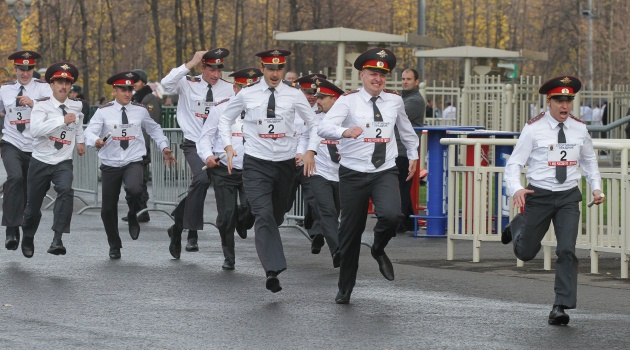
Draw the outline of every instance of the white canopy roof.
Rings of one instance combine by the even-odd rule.
[[[429,50],[417,50],[413,52],[416,57],[429,58],[449,59],[468,58],[497,58],[507,60],[539,60],[546,61],[549,55],[545,52],[540,52],[527,50],[511,51],[491,48],[470,46],[461,46],[457,47],[444,48]]]
[[[376,32],[340,27],[332,28],[318,29],[290,32],[274,31],[273,39],[278,40],[304,42],[311,42],[321,44],[336,44],[340,42],[349,43],[365,42],[371,44],[384,44],[388,46],[419,46],[436,48],[446,46],[446,41],[442,39],[432,38],[412,33],[408,33],[400,35]]]

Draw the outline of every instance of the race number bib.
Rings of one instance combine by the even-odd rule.
[[[389,142],[393,133],[394,127],[394,123],[390,122],[383,122],[375,121],[366,125],[363,131],[364,138],[364,142],[379,143],[385,143]]]
[[[548,166],[568,166],[577,165],[580,151],[579,145],[575,144],[569,144],[564,143],[560,144],[555,144],[549,145],[548,152]]]
[[[117,141],[126,140],[134,140],[138,132],[138,126],[134,124],[121,124],[119,125],[114,125],[112,133],[112,140],[119,140]]]
[[[257,122],[257,130],[260,138],[269,138],[273,139],[282,138],[286,137],[286,133],[287,129],[284,119],[279,117],[274,118],[269,118],[259,119]]]
[[[71,123],[70,125],[64,125],[60,128],[55,131],[50,137],[49,135],[49,140],[56,142],[62,143],[64,145],[71,145],[73,140],[75,136],[75,123]]]
[[[32,109],[27,106],[11,106],[7,111],[7,115],[9,119],[11,125],[26,124],[30,123],[30,117]]]
[[[340,142],[337,140],[323,140],[322,139],[321,144],[330,145],[338,145]]]
[[[214,102],[208,102],[200,100],[201,101],[194,101],[193,110],[195,117],[206,119],[212,107],[216,105],[216,103]]]
[[[239,119],[237,119],[232,125],[231,129],[233,138],[234,137],[243,137],[243,124],[241,120]]]

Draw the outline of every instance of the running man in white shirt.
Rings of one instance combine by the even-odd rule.
[[[221,79],[225,59],[229,54],[229,50],[221,47],[207,51],[197,51],[189,62],[173,69],[161,82],[167,92],[180,95],[177,110],[177,121],[183,132],[184,140],[180,145],[191,171],[193,178],[186,197],[182,199],[172,213],[175,222],[167,231],[171,241],[168,249],[174,257],[171,247],[181,245],[181,234],[184,229],[188,229],[186,251],[193,252],[198,251],[198,230],[203,230],[204,206],[207,190],[209,186],[209,171],[203,169],[204,163],[197,154],[196,144],[200,136],[201,130],[210,110],[216,103],[234,95],[231,83]],[[187,75],[190,71],[201,63],[201,75],[193,76]]]
[[[409,160],[409,168],[399,170],[408,172],[407,181],[412,178],[417,166],[419,140],[406,114],[403,99],[397,92],[385,89],[386,75],[396,66],[396,58],[392,52],[386,49],[374,48],[364,52],[354,61],[354,67],[361,72],[362,88],[345,94],[338,99],[319,125],[318,135],[329,140],[341,140],[339,146],[340,159],[339,180],[341,212],[339,238],[341,257],[339,283],[339,290],[335,300],[338,304],[348,304],[355,284],[361,245],[361,237],[365,228],[368,212],[368,204],[370,197],[373,202],[378,221],[374,228],[374,240],[371,251],[372,257],[378,262],[380,271],[387,280],[394,280],[393,266],[384,249],[396,232],[403,217],[398,182],[398,170],[395,161],[398,154],[394,131],[394,126],[398,127],[401,140],[406,149]]]
[[[253,226],[254,220],[245,195],[242,176],[243,156],[233,158],[231,174],[227,171],[228,160],[220,155],[225,153],[222,139],[218,131],[219,118],[227,106],[230,99],[221,101],[211,110],[207,121],[203,127],[200,139],[197,145],[198,154],[211,171],[216,202],[217,210],[216,226],[220,233],[222,249],[224,254],[224,262],[221,269],[232,271],[235,267],[235,252],[234,231],[236,230],[241,238],[246,239],[248,230]],[[234,91],[237,95],[244,86],[257,82],[263,73],[258,68],[247,68],[230,74],[234,79]],[[232,126],[232,146],[238,154],[244,155],[243,124],[242,120],[246,117],[244,110]]]
[[[73,173],[72,157],[75,146],[80,157],[85,153],[82,122],[83,118],[81,101],[68,99],[68,95],[72,85],[78,79],[79,71],[75,66],[66,62],[52,64],[46,71],[45,80],[49,83],[52,90],[52,98],[37,99],[31,114],[31,134],[34,138],[32,158],[30,162],[27,180],[27,200],[23,220],[23,230],[22,251],[25,257],[30,258],[34,253],[34,236],[38,228],[41,218],[41,208],[43,200],[52,182],[57,193],[53,211],[54,218],[52,228],[54,232],[54,237],[48,253],[55,255],[66,255],[66,249],[61,240],[63,233],[69,233],[73,207],[74,190],[72,189]]]
[[[224,143],[228,162],[228,171],[232,172],[233,156],[243,156],[243,178],[246,196],[255,217],[255,240],[258,254],[267,277],[266,288],[275,293],[281,290],[278,275],[287,268],[286,260],[278,227],[283,221],[295,171],[296,135],[294,128],[294,120],[296,113],[307,123],[307,127],[317,123],[315,113],[302,92],[281,82],[288,51],[275,49],[257,53],[260,60],[264,79],[245,88],[229,102],[219,121],[219,131]],[[232,146],[232,125],[244,109],[246,114],[243,120],[243,134],[245,141],[245,155],[239,155]],[[314,172],[314,155],[317,149],[316,128],[311,131],[310,142],[302,159],[304,166],[304,174],[308,176]]]
[[[109,258],[114,259],[120,259],[122,245],[118,228],[118,204],[121,187],[124,183],[126,198],[129,209],[128,214],[129,233],[133,240],[139,239],[140,227],[136,213],[143,208],[143,182],[144,172],[142,159],[146,154],[146,147],[142,129],[152,138],[162,153],[165,164],[169,165],[175,162],[172,152],[168,147],[169,141],[164,135],[161,127],[151,117],[145,106],[131,101],[134,85],[141,77],[135,72],[121,72],[110,77],[107,81],[113,88],[114,101],[100,107],[92,117],[85,131],[86,144],[96,148],[101,161],[102,195],[101,215],[109,245]],[[103,140],[107,135],[111,135],[107,140]]]
[[[30,116],[36,99],[52,96],[52,91],[46,82],[38,79],[33,79],[34,68],[37,59],[41,58],[39,53],[32,51],[19,51],[10,55],[8,59],[13,61],[16,80],[8,82],[0,88],[0,112],[5,113],[3,134],[0,143],[0,152],[7,176],[3,189],[4,198],[12,198],[3,202],[2,226],[6,226],[6,236],[5,247],[9,250],[17,250],[20,242],[20,235],[19,226],[21,225],[27,197],[27,174],[31,158],[33,138],[30,131]]]

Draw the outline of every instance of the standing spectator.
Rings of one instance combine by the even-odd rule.
[[[434,118],[433,102],[432,100],[428,100],[426,104],[425,115],[425,119]]]
[[[144,70],[136,69],[131,72],[138,74],[138,79],[134,84],[133,89],[135,92],[131,99],[131,101],[145,106],[151,118],[160,126],[162,122],[162,111],[161,100],[153,94],[152,88],[147,84],[148,80],[148,75]],[[147,208],[149,197],[147,185],[149,178],[149,164],[151,163],[150,146],[150,138],[146,131],[143,128],[143,135],[146,147],[146,153],[142,158],[144,175],[142,187],[143,189],[141,210]],[[141,223],[150,221],[150,217],[148,211],[137,216],[137,221]],[[123,221],[128,221],[128,216],[122,218]]]
[[[398,156],[396,159],[396,165],[399,171],[398,179],[399,181],[399,188],[401,196],[401,208],[404,217],[398,229],[399,232],[413,231],[414,227],[413,220],[410,216],[415,214],[415,210],[411,196],[411,190],[413,179],[406,180],[408,174],[404,171],[409,168],[409,159],[406,154],[406,150],[404,145],[401,140],[399,132],[397,127],[394,128],[398,151]],[[418,72],[414,69],[408,69],[402,72],[402,96],[405,107],[405,111],[413,127],[420,127],[424,124],[425,108],[425,100],[419,92],[419,86],[420,82]],[[421,135],[421,131],[415,131],[419,138]]]
[[[81,101],[82,105],[82,112],[84,116],[84,123],[87,123],[89,121],[89,117],[90,107],[88,101],[87,101],[82,93],[82,88],[81,86],[77,84],[73,84],[71,88],[71,90],[69,94],[69,98]]]
[[[371,254],[378,264],[381,274],[388,280],[394,280],[393,266],[384,249],[395,234],[402,218],[400,194],[398,190],[398,170],[395,161],[398,152],[394,139],[394,126],[398,127],[409,161],[406,180],[411,179],[416,171],[419,141],[406,114],[403,100],[397,92],[385,89],[386,75],[396,66],[396,58],[391,51],[380,48],[374,48],[366,51],[357,57],[353,65],[360,73],[363,88],[345,94],[339,98],[328,112],[319,127],[319,136],[329,140],[340,140],[339,152],[341,156],[339,172],[339,181],[341,212],[339,234],[341,258],[338,291],[334,301],[339,304],[349,304],[351,294],[355,285],[361,246],[361,237],[365,229],[369,199],[372,199],[377,217]]]
[[[7,175],[7,179],[3,186],[4,201],[2,207],[2,226],[6,226],[6,236],[5,247],[9,250],[16,250],[20,242],[20,235],[19,228],[21,224],[27,197],[27,176],[33,150],[33,139],[30,126],[32,110],[34,106],[34,100],[52,96],[51,86],[43,81],[33,79],[34,67],[37,59],[42,58],[39,53],[32,51],[20,51],[10,55],[8,59],[13,61],[16,80],[8,82],[0,87],[0,113],[7,113],[4,122],[4,134],[0,143],[0,152]]]
[[[596,204],[603,203],[605,199],[602,195],[600,174],[591,138],[584,123],[570,114],[574,97],[581,87],[581,83],[578,78],[570,76],[562,76],[551,79],[539,88],[539,94],[545,94],[549,111],[529,121],[523,129],[516,145],[505,167],[505,178],[508,194],[513,197],[514,206],[524,208],[523,214],[517,214],[502,233],[501,241],[504,245],[513,242],[513,249],[516,257],[524,261],[529,261],[535,257],[541,248],[541,242],[553,222],[557,242],[556,255],[555,299],[547,322],[552,325],[564,325],[569,323],[569,317],[564,310],[576,308],[577,294],[578,260],[575,254],[576,241],[580,227],[580,205],[582,194],[578,187],[583,172],[589,185]],[[529,165],[526,176],[529,183],[525,189],[521,183],[521,172],[525,165]]]
[[[447,99],[445,103],[446,107],[442,114],[443,118],[451,121],[455,121],[457,117],[457,111],[456,107],[452,105],[452,101]]]
[[[216,48],[208,51],[197,51],[189,62],[173,69],[161,82],[168,93],[178,94],[177,121],[184,134],[184,140],[180,146],[185,156],[193,177],[186,197],[182,199],[173,212],[175,222],[167,231],[171,240],[169,247],[169,251],[174,258],[179,259],[181,250],[181,235],[184,229],[188,229],[188,236],[186,250],[190,252],[198,251],[198,231],[203,229],[204,206],[207,190],[209,186],[209,171],[203,170],[204,162],[198,157],[196,145],[200,137],[202,127],[211,109],[216,103],[234,95],[232,84],[221,78],[224,65],[224,60],[229,54],[229,50],[222,48]],[[201,75],[195,76],[187,75],[189,71],[201,63]]]
[[[580,119],[586,123],[587,125],[591,124],[592,118],[592,110],[588,101],[587,102],[586,100],[585,105],[580,106]]]
[[[71,100],[68,96],[72,84],[77,80],[79,73],[78,69],[70,63],[60,62],[52,65],[46,70],[45,79],[50,85],[53,96],[41,99],[34,105],[31,117],[31,133],[34,139],[32,156],[29,167],[27,182],[28,189],[26,206],[24,210],[22,252],[25,257],[30,258],[34,255],[34,236],[40,224],[42,203],[52,181],[57,195],[54,204],[52,229],[54,233],[54,238],[47,252],[54,255],[66,255],[66,249],[62,242],[62,234],[70,232],[70,226],[73,209],[74,192],[72,188],[73,174],[72,158],[75,145],[80,156],[85,153],[84,137],[82,123],[83,115],[81,111],[82,105],[79,101]]]
[[[292,71],[287,71],[284,77],[284,81],[287,82],[292,83],[289,85],[293,85],[293,83],[298,79],[298,75],[296,72]]]

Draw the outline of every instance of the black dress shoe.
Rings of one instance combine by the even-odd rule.
[[[333,267],[335,268],[339,268],[340,266],[340,261],[341,255],[339,251],[338,251],[334,253],[332,259],[333,257]]]
[[[226,258],[222,266],[223,271],[224,270],[233,270],[235,269],[234,262],[230,261],[227,259]]]
[[[519,233],[522,229],[524,225],[524,218],[522,214],[518,212],[510,222],[503,230],[501,234],[501,242],[504,244],[509,244],[513,239],[513,231],[517,229],[516,233]]]
[[[564,308],[565,307],[558,305],[554,305],[556,306],[553,306],[552,310],[549,315],[548,323],[551,325],[566,325],[569,323],[570,319],[569,315],[565,313]]]
[[[120,248],[110,248],[109,253],[109,258],[112,259],[120,259],[121,257],[121,253]]]
[[[140,226],[137,219],[132,219],[128,222],[129,224],[129,233],[132,239],[133,240],[137,240],[139,236],[140,232]]]
[[[173,258],[178,259],[180,259],[181,251],[181,235],[182,231],[180,230],[175,229],[174,225],[170,226],[167,231],[169,236],[171,240],[170,239],[169,251]]]
[[[32,236],[31,238],[27,237],[24,237],[22,241],[21,248],[24,256],[28,258],[31,258],[34,254],[34,242]]]
[[[137,216],[137,221],[140,223],[145,223],[150,221],[150,217],[147,211],[144,213]],[[129,221],[128,216],[126,216],[122,218],[122,221],[128,222]]]
[[[63,245],[61,239],[53,239],[51,245],[47,251],[49,254],[58,255],[65,255],[66,253],[66,249]]]
[[[324,244],[325,243],[323,234],[316,234],[313,238],[312,240],[311,249],[312,254],[319,254]]]
[[[247,238],[247,232],[246,223],[242,222],[237,222],[236,226],[236,230],[240,238],[245,239]]]
[[[374,250],[371,251],[373,257],[377,262],[379,266],[379,270],[381,273],[386,279],[391,281],[394,280],[394,271],[393,266],[390,260],[384,251],[383,254],[378,256],[376,256]]]
[[[280,286],[279,279],[278,279],[276,274],[272,273],[267,277],[266,282],[266,289],[270,290],[272,293],[276,293],[282,290],[282,287]]]
[[[339,290],[335,298],[335,302],[338,304],[348,304],[350,300],[350,292],[344,292],[340,290]]]
[[[197,242],[197,238],[189,238],[187,241],[187,246],[186,244],[185,250],[188,252],[195,252],[199,251],[198,245]]]
[[[17,250],[20,240],[20,236],[19,227],[7,227],[6,231],[6,235],[5,248],[9,250]]]

